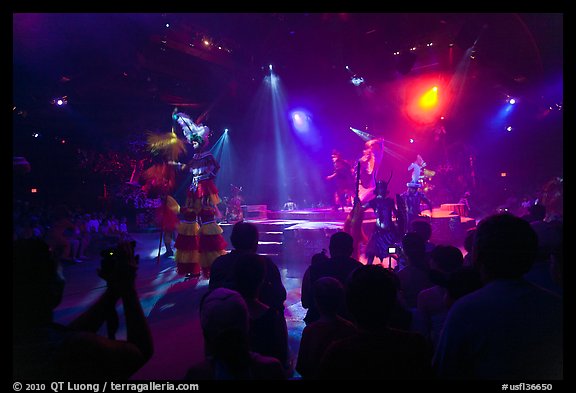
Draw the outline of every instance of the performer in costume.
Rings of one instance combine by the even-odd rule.
[[[147,139],[149,150],[154,157],[152,165],[143,171],[141,178],[145,181],[142,190],[149,198],[160,198],[161,205],[155,210],[155,218],[157,223],[161,229],[158,256],[160,259],[160,249],[163,242],[166,250],[163,256],[168,257],[173,256],[172,244],[176,227],[178,224],[178,204],[170,195],[174,190],[176,179],[176,173],[174,167],[166,163],[166,161],[174,160],[180,154],[186,151],[184,143],[179,139],[173,129],[170,133],[158,135],[149,133]]]
[[[354,240],[354,251],[352,256],[359,260],[362,253],[362,249],[367,242],[367,238],[362,227],[365,208],[361,205],[367,202],[373,195],[380,170],[382,160],[384,151],[384,140],[380,138],[374,138],[369,140],[365,143],[362,157],[356,163],[356,182],[354,204],[344,223],[344,231],[350,234]]]
[[[380,138],[375,138],[366,142],[363,151],[363,156],[359,159],[360,167],[360,175],[359,198],[363,203],[370,199],[374,191],[376,181],[379,180],[378,175],[383,157],[384,151],[384,140]]]
[[[352,196],[354,181],[354,176],[351,164],[349,162],[342,158],[340,152],[333,150],[331,157],[333,164],[333,173],[325,178],[327,180],[333,182],[335,187],[334,200],[334,210],[340,210],[344,211],[345,206],[349,206]]]
[[[388,182],[382,180],[376,181],[374,192],[375,196],[372,200],[362,205],[363,210],[372,208],[376,216],[376,224],[373,232],[367,245],[365,253],[367,258],[367,264],[372,264],[376,256],[382,261],[390,255],[388,251],[389,247],[395,247],[401,237],[393,220],[393,216],[397,217],[398,213],[393,199],[387,196],[388,190],[389,178]]]
[[[208,151],[204,151],[208,145],[210,132],[208,127],[201,125],[196,125],[185,113],[174,113],[173,117],[181,127],[188,143],[193,146],[194,152],[191,160],[184,164],[172,161],[171,164],[190,174],[188,179],[190,183],[186,193],[186,198],[184,206],[180,208],[181,219],[177,229],[177,236],[175,244],[176,251],[175,258],[178,274],[185,274],[189,277],[200,277],[200,268],[205,278],[209,278],[210,267],[215,258],[220,255],[226,254],[226,242],[222,234],[224,230],[215,222],[216,218],[221,216],[217,206],[220,202],[217,188],[213,180],[220,167],[212,154]]]
[[[426,163],[421,156],[421,155],[418,154],[415,161],[410,164],[408,168],[408,171],[412,170],[412,178],[411,183],[422,183],[422,180],[423,176],[421,175],[422,171],[422,169],[426,167]]]
[[[421,184],[418,182],[413,182],[413,181],[406,184],[408,188],[405,192],[400,195],[404,205],[402,210],[405,210],[405,223],[407,228],[413,220],[418,217],[421,217],[421,209],[420,207],[421,203],[425,203],[428,207],[431,213],[433,208],[432,203],[428,197],[421,191],[420,192]]]

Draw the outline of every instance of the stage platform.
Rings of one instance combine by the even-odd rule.
[[[249,212],[245,220],[256,225],[260,231],[259,253],[269,256],[280,268],[286,269],[288,277],[301,278],[313,255],[324,249],[328,250],[329,240],[333,233],[343,230],[344,223],[352,207],[337,211],[330,208],[320,209],[289,210],[273,211],[265,209],[265,205],[256,205],[257,207],[244,210]],[[475,226],[475,219],[461,216],[456,212],[446,208],[454,205],[444,205],[433,209],[432,214],[428,209],[422,212],[423,216],[431,217],[433,231],[431,241],[437,244],[449,244],[462,248],[465,233],[467,229]],[[375,223],[375,216],[371,210],[366,210],[363,225],[364,233],[369,237],[373,230]],[[224,235],[231,248],[230,237],[233,223],[220,222],[224,231]],[[362,244],[360,260],[365,263]],[[254,217],[249,217],[251,211]]]

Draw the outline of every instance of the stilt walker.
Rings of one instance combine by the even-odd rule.
[[[169,162],[190,175],[186,180],[190,182],[186,194],[186,201],[180,209],[181,218],[177,230],[175,259],[178,273],[184,274],[188,277],[200,277],[200,270],[205,278],[209,278],[211,263],[220,255],[225,254],[227,244],[222,234],[222,228],[217,224],[216,220],[221,214],[217,206],[221,201],[214,180],[220,166],[211,153],[205,150],[209,142],[210,131],[207,126],[195,124],[187,114],[174,111],[173,118],[181,126],[187,141],[194,148],[192,159],[185,164],[173,161]]]

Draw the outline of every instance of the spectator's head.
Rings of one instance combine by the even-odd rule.
[[[560,248],[563,240],[563,228],[559,223],[551,222],[547,222],[540,220],[535,220],[530,223],[531,226],[537,234],[538,240],[538,253],[537,257],[538,261],[550,261],[550,256]]]
[[[410,223],[411,231],[420,234],[425,241],[429,241],[432,235],[432,227],[430,223],[426,220],[416,218],[418,219],[415,219]]]
[[[350,257],[353,252],[353,239],[351,235],[345,232],[340,231],[333,234],[330,239],[329,248],[331,258],[346,257]]]
[[[239,250],[256,252],[258,247],[259,234],[257,227],[253,224],[242,221],[238,221],[233,227],[232,232],[230,238],[231,242],[235,249]]]
[[[320,263],[329,259],[329,258],[326,253],[326,251],[324,248],[322,251],[313,255],[311,259],[311,265],[314,265]]]
[[[238,260],[234,267],[233,275],[234,279],[234,288],[246,299],[255,299],[258,297],[260,288],[264,280],[266,272],[266,264],[263,256],[254,253],[250,253],[241,256]]]
[[[474,265],[482,274],[483,280],[488,281],[495,279],[510,279],[519,278],[529,271],[537,255],[538,240],[535,232],[527,221],[507,213],[503,213],[490,216],[482,220],[478,225],[474,238],[473,257]]]
[[[469,267],[463,267],[449,274],[441,285],[446,288],[446,296],[445,300],[448,306],[450,306],[457,300],[463,296],[468,294],[482,287],[482,282],[480,273],[475,268]]]
[[[430,255],[431,261],[431,266],[436,269],[443,273],[450,273],[462,267],[463,265],[463,255],[460,249],[454,246],[450,245],[437,245],[432,251]]]
[[[13,314],[15,323],[43,323],[52,319],[52,311],[61,302],[65,281],[61,274],[60,266],[52,254],[48,245],[44,240],[37,238],[15,240],[13,244]]]
[[[397,301],[397,281],[394,273],[380,265],[363,265],[354,270],[350,275],[346,284],[346,302],[349,312],[353,317],[359,327],[366,330],[377,330],[388,325],[393,310]]]
[[[243,298],[238,292],[225,288],[217,288],[207,293],[202,300],[200,306],[200,321],[208,351],[218,357],[228,358],[228,357],[238,353],[248,351],[248,345],[249,317],[247,306]]]
[[[475,232],[476,234],[476,229],[474,226],[473,228],[469,228],[466,232],[463,245],[465,250],[469,253],[472,252],[474,238]]]
[[[320,278],[314,282],[313,287],[314,299],[321,315],[330,316],[335,316],[342,308],[344,304],[344,288],[341,282],[335,278],[328,276]]]
[[[421,235],[415,232],[408,232],[403,236],[402,241],[402,250],[407,259],[408,264],[424,269],[428,269],[428,263],[426,253],[426,245],[425,241]]]

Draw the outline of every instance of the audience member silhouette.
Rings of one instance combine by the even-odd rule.
[[[433,377],[431,366],[432,351],[422,334],[395,329],[388,326],[394,305],[397,301],[397,286],[393,272],[378,265],[364,265],[353,271],[346,285],[346,299],[349,310],[359,331],[351,336],[335,342],[328,347],[322,360],[317,374],[319,379],[352,379],[356,380],[375,379],[429,379]]]
[[[417,304],[416,315],[414,320],[418,322],[414,325],[415,330],[421,332],[435,347],[441,329],[448,310],[445,299],[447,295],[446,288],[442,285],[446,281],[449,274],[463,267],[463,256],[461,251],[457,247],[449,245],[437,245],[431,253],[430,264],[430,281],[435,285],[429,288],[421,290],[417,297]]]
[[[446,289],[446,292],[444,300],[448,310],[456,300],[474,291],[479,289],[483,286],[480,274],[476,268],[464,266],[447,275],[442,281],[440,285]]]
[[[466,253],[464,256],[464,266],[471,267],[473,266],[472,253],[473,244],[475,232],[476,232],[476,228],[474,227],[468,229],[465,234],[463,245],[464,249],[465,249]]]
[[[239,257],[234,267],[234,289],[240,293],[247,304],[249,315],[249,333],[250,349],[260,354],[277,358],[289,374],[288,349],[288,336],[286,320],[282,311],[267,305],[258,299],[260,289],[266,274],[266,263],[263,256],[255,254],[246,254]]]
[[[308,309],[304,321],[308,324],[319,319],[320,315],[315,303],[313,287],[314,282],[320,278],[328,276],[335,278],[344,284],[349,274],[355,269],[364,265],[351,257],[353,250],[353,239],[351,235],[345,232],[335,232],[330,239],[329,245],[330,259],[321,259],[309,266],[305,272],[302,281],[302,289],[301,294],[302,306]],[[343,317],[347,317],[346,311],[342,309]]]
[[[425,250],[429,258],[432,251],[436,245],[431,240],[433,229],[431,223],[427,219],[423,218],[415,218],[409,225],[410,230],[409,231],[418,233],[424,239],[425,243]]]
[[[284,371],[278,359],[261,355],[250,350],[249,343],[249,316],[248,307],[240,294],[233,290],[226,288],[217,288],[206,293],[200,304],[200,321],[208,356],[201,362],[192,366],[186,374],[185,379],[190,380],[281,380],[285,379]]]
[[[433,286],[429,278],[429,272],[428,257],[425,250],[425,241],[417,232],[409,232],[402,237],[402,253],[404,254],[406,266],[398,271],[397,275],[400,281],[400,296],[405,306],[411,309],[417,308],[417,299],[418,293],[422,290]]]
[[[561,222],[556,221],[550,222],[546,222],[542,220],[534,220],[529,223],[535,231],[538,237],[538,250],[536,259],[530,270],[523,276],[527,281],[558,294],[562,297],[563,293],[562,288],[554,277],[552,266],[552,255],[560,249],[563,243],[563,227]]]
[[[61,301],[65,284],[59,263],[52,255],[47,243],[39,239],[22,239],[14,242],[13,247],[13,379],[18,380],[70,380],[127,379],[149,360],[153,352],[152,338],[134,284],[139,256],[134,256],[133,243],[121,243],[106,260],[107,264],[103,264],[99,274],[108,284],[104,293],[93,305],[66,327],[53,321],[53,311]],[[116,301],[122,299],[127,331],[127,340],[113,340],[96,333],[111,313],[115,313]]]
[[[210,290],[220,287],[233,288],[234,282],[234,267],[240,256],[250,253],[256,253],[258,248],[259,235],[257,227],[251,223],[240,221],[234,224],[230,238],[230,240],[234,248],[230,253],[218,257],[212,264],[209,285]],[[266,264],[266,274],[260,291],[259,300],[268,306],[273,307],[283,312],[287,293],[281,279],[280,271],[276,265],[270,258],[263,256]]]
[[[297,361],[296,369],[303,379],[310,379],[314,378],[318,367],[326,349],[331,343],[338,340],[349,336],[357,331],[353,323],[343,318],[338,314],[344,305],[345,299],[344,287],[340,281],[335,278],[326,276],[320,278],[313,283],[314,300],[320,315],[319,319],[311,323],[304,328],[302,332]]]
[[[561,297],[524,280],[522,276],[529,271],[537,255],[538,240],[535,232],[527,221],[504,212],[487,217],[478,224],[474,239],[473,254],[474,263],[481,275],[484,284],[482,288],[460,298],[452,305],[445,321],[433,362],[438,377],[445,379],[465,379],[548,380],[563,379],[563,307]]]

